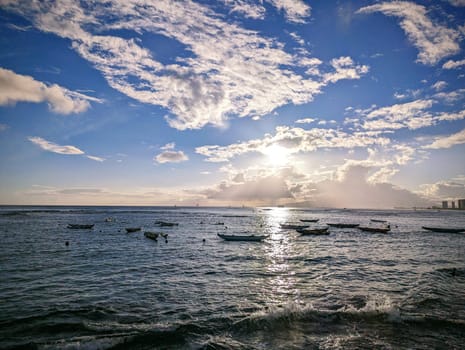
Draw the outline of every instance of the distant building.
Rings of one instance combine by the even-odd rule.
[[[451,208],[454,209],[456,208],[455,203],[455,201],[452,201],[451,204]]]
[[[448,207],[448,201],[442,201],[442,207],[443,209],[447,209]]]
[[[459,199],[458,202],[458,208],[461,209],[465,210],[465,199]]]

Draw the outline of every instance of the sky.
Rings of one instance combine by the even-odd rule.
[[[363,208],[422,207],[465,198],[465,0],[410,1],[222,0],[117,0],[95,1],[61,0],[0,0],[0,204],[265,206],[270,205]]]

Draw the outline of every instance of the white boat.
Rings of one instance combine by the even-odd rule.
[[[262,241],[268,237],[270,235],[246,235],[222,234],[218,233],[218,236],[223,239],[227,241],[251,241],[258,242]]]

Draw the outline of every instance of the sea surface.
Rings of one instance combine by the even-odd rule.
[[[0,349],[353,349],[463,349],[465,345],[465,234],[436,233],[423,230],[421,226],[442,226],[465,227],[465,211],[407,210],[310,210],[278,208],[82,207],[0,207]],[[305,218],[318,218],[317,226],[338,222],[374,224],[371,219],[388,220],[393,231],[389,234],[373,234],[354,229],[331,228],[328,236],[302,236],[295,231],[280,229],[279,223],[296,223]],[[264,242],[225,242],[216,233],[245,234],[270,234]],[[166,232],[168,237],[154,241],[144,237],[143,231]],[[69,223],[96,224],[91,230],[67,229]],[[157,227],[156,220],[176,222],[179,226]],[[140,232],[126,233],[125,227],[142,227]]]

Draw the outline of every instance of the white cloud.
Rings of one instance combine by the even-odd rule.
[[[261,139],[255,139],[226,146],[210,145],[197,147],[196,152],[207,157],[206,161],[215,162],[224,162],[236,156],[253,152],[259,152],[265,154],[270,147],[278,146],[284,148],[289,155],[300,152],[311,152],[321,148],[343,148],[350,149],[358,147],[365,147],[371,145],[385,145],[389,144],[390,140],[381,136],[377,133],[363,132],[357,132],[349,134],[339,130],[314,128],[307,130],[300,128],[292,128],[285,126],[278,126],[274,135],[267,134]]]
[[[90,107],[89,100],[100,102],[100,100],[72,91],[55,84],[51,85],[47,85],[29,76],[17,74],[10,70],[0,68],[0,105],[13,105],[19,102],[32,102],[34,103],[47,102],[50,108],[53,112],[63,114],[80,113],[85,111]]]
[[[0,132],[4,131],[8,129],[8,125],[4,124],[0,124]]]
[[[459,32],[435,23],[427,16],[427,9],[423,6],[411,2],[403,1],[394,1],[390,2],[384,2],[359,9],[356,13],[369,13],[380,12],[388,16],[400,17],[400,25],[407,35],[408,38],[419,51],[417,61],[426,65],[434,65],[444,58],[455,54],[460,51],[460,47],[458,43],[460,36]]]
[[[332,59],[330,63],[336,71],[325,74],[325,81],[334,83],[340,80],[345,79],[360,79],[361,75],[365,74],[369,71],[369,67],[365,65],[356,65],[351,58],[346,56],[347,57],[343,57]]]
[[[177,163],[181,162],[186,161],[189,159],[184,153],[185,152],[181,151],[166,150],[159,154],[153,159],[160,163]]]
[[[447,69],[455,69],[465,65],[465,59],[457,61],[450,60],[444,63],[442,67],[442,68]]]
[[[95,156],[90,155],[86,155],[87,158],[98,162],[104,162],[105,160],[105,158],[103,158]]]
[[[231,12],[235,12],[243,14],[246,17],[256,19],[264,19],[266,11],[264,7],[254,1],[246,0],[220,0],[227,6],[231,7]]]
[[[300,0],[266,0],[269,2],[279,10],[284,11],[285,16],[290,22],[301,23],[305,23],[305,18],[309,17],[311,12],[311,7],[307,5],[304,1]]]
[[[439,137],[432,143],[423,147],[424,148],[431,149],[435,149],[450,148],[456,145],[463,144],[465,143],[465,129],[457,133],[447,136],[443,137]]]
[[[295,123],[300,124],[309,124],[317,120],[318,119],[310,118],[302,118],[304,119],[299,119],[295,121]]]
[[[162,150],[171,150],[175,148],[175,143],[173,142],[171,143],[169,143],[161,147]]]
[[[78,148],[74,146],[67,145],[65,146],[59,145],[52,142],[50,142],[40,137],[28,137],[28,140],[37,145],[44,150],[55,153],[67,155],[83,155],[84,153],[83,151]]]
[[[264,0],[268,3],[273,6],[279,11],[283,11],[286,19],[291,22],[298,23],[305,23],[305,18],[309,17],[311,13],[311,7],[301,0]],[[240,13],[249,18],[265,20],[266,9],[262,4],[263,0],[258,1],[254,0],[221,0],[224,4],[230,8],[232,12]]]
[[[447,82],[443,81],[437,81],[436,83],[431,86],[431,88],[435,89],[436,91],[440,91],[446,88],[447,86]]]
[[[241,28],[238,24],[226,22],[209,7],[191,1],[175,2],[168,0],[160,0],[140,6],[140,2],[135,0],[115,0],[87,3],[83,8],[78,0],[44,1],[29,1],[23,0],[9,3],[6,8],[21,14],[32,21],[37,28],[71,40],[73,48],[101,72],[111,87],[140,102],[162,106],[172,112],[167,118],[169,125],[180,130],[201,128],[207,125],[224,126],[230,117],[260,117],[270,113],[278,107],[292,103],[297,105],[312,101],[315,95],[320,94],[323,87],[342,79],[359,79],[369,68],[352,63],[342,63],[338,58],[332,62],[336,72],[327,71],[322,73],[312,65],[312,79],[305,73],[297,73],[306,60],[320,61],[304,52],[287,53],[284,45],[273,38],[263,37],[258,32]],[[152,54],[137,37],[146,32],[154,33],[181,44],[184,48],[179,57],[171,57],[164,64],[156,60]],[[298,22],[310,14],[310,7],[300,0],[270,0],[273,5],[284,12],[288,19]],[[134,34],[134,38],[120,37],[101,34],[107,30],[117,34],[119,30]],[[250,2],[235,1],[230,4],[245,4]],[[155,57],[164,54],[157,51]]]
[[[42,149],[49,152],[65,155],[80,155],[92,160],[99,162],[105,161],[105,159],[100,157],[85,154],[85,152],[78,148],[74,146],[70,145],[59,145],[36,136],[37,137],[28,137],[28,140],[38,146]]]

